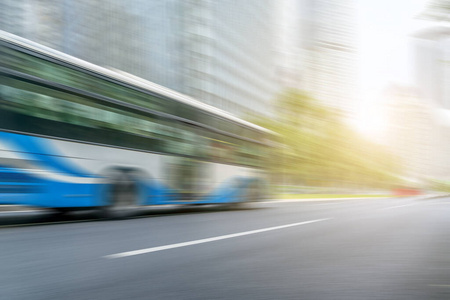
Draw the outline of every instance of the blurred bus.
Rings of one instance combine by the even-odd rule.
[[[0,204],[13,204],[52,208],[61,212],[78,208],[98,208],[104,215],[116,217],[134,211],[141,205],[181,204],[238,203],[257,200],[264,196],[265,179],[262,163],[270,131],[181,94],[134,76],[100,67],[8,33],[0,31]]]

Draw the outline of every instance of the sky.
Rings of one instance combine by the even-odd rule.
[[[410,83],[410,39],[409,35],[416,30],[421,28],[426,25],[426,22],[415,18],[421,11],[426,3],[426,0],[357,0],[358,6],[358,39],[361,56],[360,72],[363,87],[376,87],[388,81],[395,81],[401,83]]]
[[[383,89],[391,83],[407,85],[412,85],[412,51],[410,34],[415,31],[426,26],[427,22],[415,18],[426,5],[427,0],[354,0],[357,4],[358,20],[358,49],[360,54],[359,59],[359,81],[361,99],[359,108],[357,108],[358,116],[356,123],[356,127],[365,134],[380,138],[384,129],[384,123],[380,99],[380,95]]]

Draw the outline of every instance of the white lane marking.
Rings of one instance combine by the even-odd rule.
[[[185,242],[155,247],[148,248],[137,250],[118,253],[104,256],[104,258],[112,259],[125,257],[154,252],[183,247],[199,244],[211,242],[243,236],[281,229],[297,226],[309,224],[323,221],[330,220],[330,217],[325,219],[319,219],[302,222],[266,228],[225,235]]]
[[[354,200],[370,200],[385,199],[392,198],[394,197],[386,196],[382,196],[378,197],[365,197],[337,198],[308,198],[288,199],[277,199],[266,201],[260,201],[256,203],[283,203],[302,202],[307,202],[328,201],[339,201],[344,202]]]
[[[409,204],[394,206],[383,208],[383,210],[390,209],[392,209],[404,207],[417,205],[417,203],[411,203],[413,204]]]
[[[336,202],[322,203],[314,204],[314,206],[325,206],[334,205],[347,204],[350,202],[344,202],[340,201],[342,202]]]

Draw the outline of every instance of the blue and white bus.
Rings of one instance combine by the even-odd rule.
[[[0,203],[51,208],[62,212],[77,208],[98,208],[107,216],[116,216],[131,211],[142,205],[236,203],[256,200],[262,197],[265,184],[262,162],[270,131],[186,96],[137,77],[100,67],[5,32],[0,32]]]

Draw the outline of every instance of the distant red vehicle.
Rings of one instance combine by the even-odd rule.
[[[392,190],[393,195],[398,196],[410,196],[421,195],[422,193],[423,192],[419,189],[415,188],[397,188]]]

